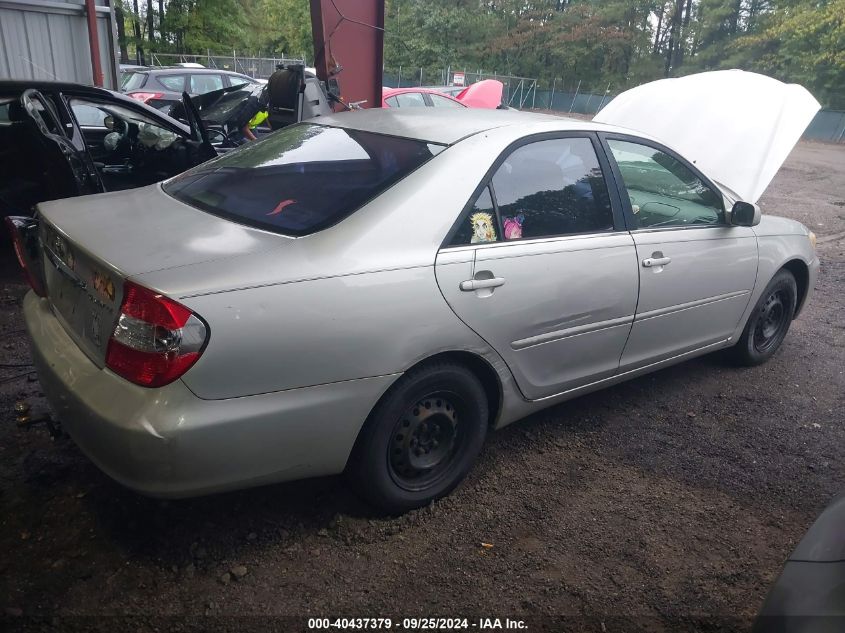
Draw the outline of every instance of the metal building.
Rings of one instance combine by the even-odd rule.
[[[116,42],[116,25],[110,0],[0,0],[0,78],[39,79],[53,79],[88,84],[95,84],[95,61],[91,51],[95,49],[102,74],[102,85],[117,90],[119,78]],[[88,5],[93,6],[95,11],[96,37],[89,33]]]

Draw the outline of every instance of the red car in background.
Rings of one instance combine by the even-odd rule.
[[[400,88],[383,88],[382,98],[382,107],[400,108],[405,107],[466,107],[494,109],[503,107],[502,102],[503,86],[502,82],[495,80],[483,80],[469,86],[453,97],[435,89],[418,87]]]

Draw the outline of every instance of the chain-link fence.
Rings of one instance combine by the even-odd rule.
[[[399,66],[394,68],[385,68],[383,72],[383,85],[391,87],[404,87],[423,86],[461,88],[485,79],[495,79],[503,83],[503,103],[511,108],[546,110],[571,114],[594,115],[623,90],[631,86],[616,88],[610,83],[603,86],[590,85],[579,79],[554,78],[551,82],[540,83],[538,79],[477,70],[461,69],[450,67],[435,69]],[[305,58],[282,56],[265,57],[240,55],[234,50],[231,55],[212,54],[194,55],[151,53],[150,59],[152,66],[172,66],[177,64],[194,63],[207,67],[237,72],[256,78],[269,78],[279,64],[306,64]],[[804,134],[804,138],[845,143],[845,112],[830,109],[819,112]]]
[[[503,82],[503,104],[518,109],[541,109],[567,113],[588,114],[595,114],[616,95],[609,84],[601,87],[589,86],[579,80],[566,81],[558,78],[547,84],[541,84],[538,79],[477,70],[448,68],[440,69],[429,69],[418,67],[385,68],[384,75],[384,85],[391,87],[427,86],[456,88],[462,86],[468,86],[484,79],[495,79]]]
[[[503,103],[509,106],[521,109],[534,107],[534,103],[537,80],[533,78],[528,78],[481,71],[459,70],[450,67],[442,69],[428,69],[421,67],[404,67],[400,66],[395,68],[385,68],[383,74],[383,84],[388,87],[398,88],[424,86],[446,88],[461,88],[486,79],[495,79],[503,82]]]
[[[613,86],[609,83],[600,87],[589,85],[580,80],[567,81],[563,79],[555,78],[550,85],[545,85],[542,89],[538,89],[533,108],[549,110],[558,112],[594,115],[613,99],[617,93],[613,91]]]
[[[497,79],[503,83],[503,103],[512,108],[523,109],[546,110],[568,114],[595,115],[619,93],[633,86],[615,86],[611,83],[597,86],[575,79],[554,78],[549,82],[541,83],[538,79],[450,67],[438,69],[400,67],[384,69],[384,85],[391,87],[409,87],[420,86],[460,88],[485,79]],[[826,109],[819,112],[805,132],[804,139],[845,143],[845,111]]]
[[[818,113],[804,133],[804,138],[842,143],[845,143],[845,111],[829,110],[823,110]]]
[[[178,64],[192,63],[201,65],[205,67],[238,72],[254,78],[266,79],[275,71],[278,64],[305,64],[305,60],[301,58],[283,56],[275,57],[257,57],[238,55],[235,50],[231,55],[224,55],[209,53],[205,55],[193,55],[158,53],[150,53],[150,61],[152,66],[172,66]]]

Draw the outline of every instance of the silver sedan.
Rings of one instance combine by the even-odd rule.
[[[813,235],[798,222],[767,216],[706,176],[697,166],[657,140],[609,125],[513,112],[421,109],[343,113],[291,127],[162,183],[137,190],[43,203],[37,224],[16,219],[16,245],[33,287],[24,300],[25,319],[44,391],[70,435],[97,466],[122,484],[155,497],[187,496],[345,471],[365,498],[392,513],[414,508],[452,491],[470,470],[489,432],[553,404],[725,347],[743,364],[760,364],[775,354],[812,291],[818,268]]]

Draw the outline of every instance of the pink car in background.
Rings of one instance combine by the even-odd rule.
[[[496,80],[483,80],[467,87],[454,97],[434,89],[418,87],[400,88],[383,88],[383,94],[382,107],[400,108],[405,107],[465,107],[493,109],[502,107],[503,83]]]

